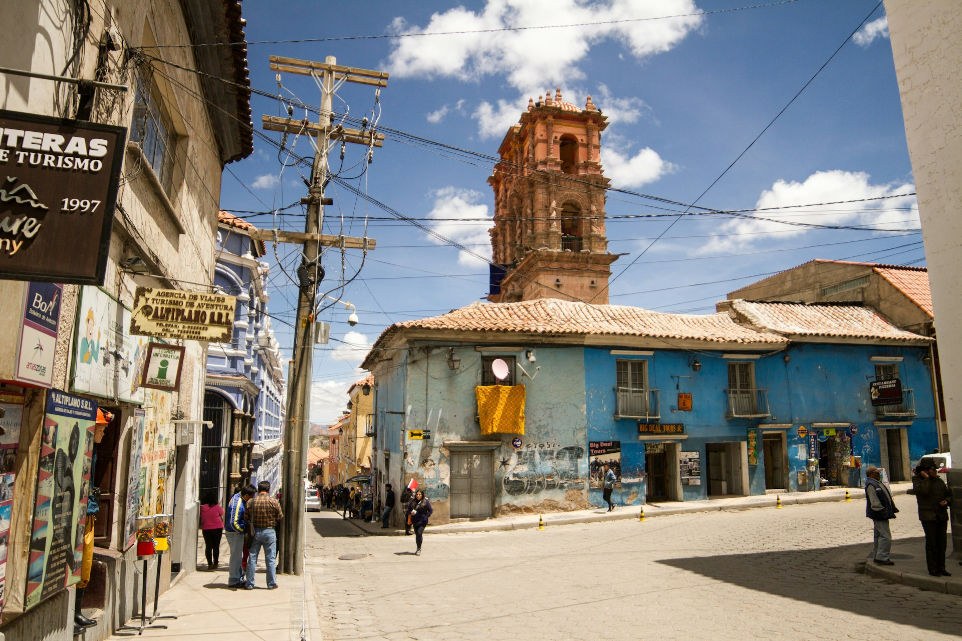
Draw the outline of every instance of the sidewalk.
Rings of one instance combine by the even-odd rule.
[[[302,641],[321,641],[321,636],[310,573],[306,572],[302,577],[287,575],[277,575],[278,589],[267,591],[263,563],[263,553],[260,554],[254,590],[237,590],[227,587],[229,550],[223,538],[220,553],[221,566],[218,570],[207,572],[203,540],[199,546],[198,570],[181,577],[177,583],[160,597],[159,610],[160,615],[176,615],[177,619],[157,620],[156,624],[166,625],[167,629],[145,629],[141,637],[160,637],[165,641],[194,641],[202,637],[207,641]],[[123,631],[109,637],[111,641],[137,636],[137,631]],[[139,619],[130,620],[126,625],[138,625]],[[148,614],[153,612],[152,602],[147,605]]]
[[[539,515],[543,518],[546,527],[571,524],[633,519],[639,519],[640,506],[619,506],[612,512],[606,512],[606,508],[598,508],[568,512],[540,514],[536,512],[475,521],[464,520],[430,527],[432,533],[478,532],[535,528],[539,527]],[[649,503],[644,506],[644,513],[646,518],[675,514],[684,514],[710,511],[739,510],[753,508],[774,508],[779,496],[783,506],[812,503],[845,501],[846,488],[821,490],[816,492],[803,492],[714,499],[684,502]],[[366,534],[379,536],[403,534],[403,529],[382,529],[379,521],[375,523],[369,523],[354,519],[347,520]],[[893,483],[891,487],[893,495],[905,494],[911,487],[911,483]],[[848,488],[852,501],[865,501],[862,488]]]
[[[869,560],[864,561],[864,569],[866,574],[928,591],[938,592],[962,596],[962,567],[958,563],[958,559],[947,558],[946,570],[953,575],[949,577],[935,577],[928,574],[925,557],[924,538],[893,540],[891,556],[896,566],[880,566]],[[950,539],[948,543],[948,553],[951,554],[952,544]]]

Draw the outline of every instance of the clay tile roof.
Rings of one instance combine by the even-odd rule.
[[[559,108],[565,111],[578,112],[582,111],[575,104],[568,102],[554,102],[554,107]]]
[[[238,228],[243,230],[256,229],[256,227],[251,223],[243,219],[237,217],[225,211],[221,210],[218,213],[218,222],[229,226]]]
[[[855,304],[758,302],[735,299],[731,303],[731,309],[757,328],[791,336],[800,336],[873,339],[904,341],[929,341],[930,339],[900,329],[891,324],[873,309]]]
[[[369,374],[364,378],[359,380],[352,384],[348,391],[349,395],[355,388],[360,387],[367,385],[374,386],[374,374]]]
[[[929,281],[926,268],[920,268],[897,266],[879,265],[874,267],[874,271],[890,283],[930,316],[934,317],[933,307]]]
[[[312,465],[316,463],[321,460],[329,458],[329,451],[322,448],[317,447],[309,448],[308,459],[308,465]]]

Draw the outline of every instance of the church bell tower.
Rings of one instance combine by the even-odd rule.
[[[608,253],[605,226],[605,194],[609,181],[604,176],[600,160],[600,134],[607,126],[607,119],[588,97],[584,109],[562,100],[561,90],[557,89],[553,98],[550,93],[536,102],[531,99],[519,122],[508,131],[499,148],[500,159],[488,181],[495,193],[494,225],[490,232],[495,266],[491,270],[491,288],[487,299],[493,302],[514,302],[546,298],[607,304],[610,266],[618,257]]]

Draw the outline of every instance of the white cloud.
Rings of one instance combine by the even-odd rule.
[[[877,38],[889,38],[889,32],[887,16],[883,16],[867,24],[853,36],[853,41],[861,47],[866,48]]]
[[[449,107],[447,105],[443,105],[440,109],[429,113],[426,117],[427,121],[433,124],[439,123],[442,121],[449,111]]]
[[[273,189],[278,183],[279,179],[277,175],[271,174],[265,174],[256,177],[254,181],[251,184],[252,187],[258,189]]]
[[[338,345],[331,353],[330,357],[334,360],[343,361],[351,363],[361,363],[370,350],[372,345],[367,336],[360,332],[354,331],[350,331],[345,334],[342,342],[334,342]]]
[[[397,39],[388,62],[391,73],[396,76],[444,76],[473,81],[487,75],[504,74],[515,88],[526,92],[537,86],[558,84],[584,77],[577,65],[588,53],[593,45],[607,39],[619,40],[630,53],[639,59],[669,50],[702,24],[703,17],[698,15],[646,21],[616,22],[612,21],[695,13],[699,11],[693,0],[649,0],[643,3],[632,0],[489,0],[478,13],[459,7],[433,14],[426,27],[410,25],[402,18],[396,18],[390,28],[395,33],[473,31],[519,27],[562,25],[592,22],[610,22],[605,24],[547,29],[530,29]]]
[[[872,184],[868,173],[833,170],[816,172],[802,182],[777,180],[770,189],[763,191],[756,204],[756,209],[764,209],[746,217],[729,220],[720,226],[721,233],[738,235],[712,238],[700,251],[704,253],[738,250],[765,237],[757,232],[779,231],[778,239],[796,236],[809,231],[809,227],[789,226],[777,221],[826,225],[846,225],[869,226],[880,231],[919,228],[918,207],[915,196],[901,196],[915,191],[911,183]],[[793,205],[810,205],[849,200],[860,201],[823,206],[801,207],[781,209]],[[883,200],[862,200],[891,196]]]
[[[664,175],[675,171],[677,166],[662,159],[658,153],[647,147],[630,157],[616,149],[602,147],[600,156],[606,177],[611,179],[613,185],[622,188],[629,188],[638,187],[656,181]]]
[[[636,97],[627,97],[621,98],[613,96],[606,84],[599,84],[597,93],[593,100],[596,105],[603,109],[603,113],[608,117],[609,124],[614,123],[634,123],[645,113],[650,114],[650,107],[643,101]]]
[[[432,230],[450,239],[467,246],[473,251],[487,258],[491,256],[489,229],[494,224],[487,205],[479,203],[482,194],[476,191],[449,186],[433,192],[435,199],[434,208],[426,215],[430,219],[436,219],[435,223],[428,223]],[[476,257],[461,251],[458,258],[459,265],[477,267],[485,264]],[[430,241],[443,245],[443,241],[428,235]],[[457,222],[466,219],[485,219],[480,221]]]
[[[311,388],[310,421],[321,424],[330,424],[340,417],[349,399],[346,391],[354,381],[347,382],[335,380],[321,380],[312,382]]]
[[[508,129],[519,121],[522,112],[526,109],[528,97],[523,95],[514,102],[499,99],[496,107],[485,101],[480,103],[472,115],[478,122],[480,138],[485,139],[504,136]]]

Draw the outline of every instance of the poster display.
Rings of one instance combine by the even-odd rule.
[[[23,414],[24,395],[9,393],[0,393],[0,409],[4,409],[4,415],[0,420],[0,426],[4,431],[0,436],[0,612],[2,612],[6,589],[5,575],[7,552],[9,539],[17,454]]]
[[[15,378],[19,381],[48,388],[52,386],[54,357],[57,338],[61,306],[62,286],[58,284],[30,282],[27,287],[21,329]]]
[[[682,451],[679,456],[680,475],[681,485],[701,485],[700,451]]]
[[[27,577],[25,607],[29,609],[51,595],[78,582],[80,578],[94,432],[97,409],[97,402],[50,389],[47,394],[45,416],[42,433],[37,489]]]
[[[127,549],[135,543],[137,519],[140,509],[140,489],[143,449],[143,443],[146,418],[146,410],[137,408],[132,419],[129,463],[128,470],[127,502],[125,516],[124,541],[123,550]]]
[[[599,489],[603,487],[604,471],[603,467],[606,463],[614,472],[618,481],[621,482],[621,441],[604,441],[602,442],[589,442],[589,488]]]
[[[170,423],[171,401],[172,393],[156,390],[146,390],[146,408],[139,486],[139,508],[138,515],[142,517],[170,513],[173,499],[172,493],[167,492],[175,458],[174,433]]]
[[[147,339],[130,335],[127,331],[131,317],[130,311],[98,287],[86,286],[81,289],[78,305],[78,319],[73,349],[71,387],[72,391],[138,404],[144,403],[144,392],[141,386],[141,377],[146,356]]]
[[[758,465],[758,452],[757,448],[758,444],[758,430],[753,428],[747,430],[747,445],[748,463],[750,466],[754,466]]]

